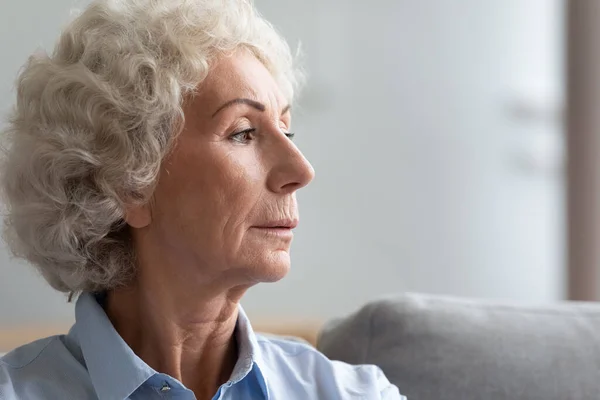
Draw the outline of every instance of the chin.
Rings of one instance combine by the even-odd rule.
[[[278,251],[271,254],[264,258],[263,262],[256,265],[254,269],[257,280],[261,282],[276,282],[284,278],[290,270],[291,265],[289,253],[285,251]]]

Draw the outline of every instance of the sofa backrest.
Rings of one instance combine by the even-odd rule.
[[[538,400],[600,400],[600,305],[589,303],[567,303],[545,307],[532,307],[418,294],[406,294],[375,301],[348,317],[328,323],[318,339],[318,348],[330,358],[356,364],[368,363],[380,366],[390,381],[397,385],[408,400],[513,400],[517,399]]]

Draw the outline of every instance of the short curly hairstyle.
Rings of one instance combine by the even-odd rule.
[[[96,0],[65,27],[52,54],[37,54],[30,57],[17,79],[17,100],[4,131],[4,154],[2,160],[1,183],[5,206],[5,239],[14,255],[25,259],[37,267],[51,286],[60,291],[75,294],[85,291],[103,291],[125,284],[135,276],[135,255],[128,227],[124,221],[125,205],[149,202],[157,181],[160,166],[184,124],[182,105],[206,76],[213,60],[242,48],[248,49],[266,66],[290,101],[302,78],[289,47],[273,27],[258,14],[250,0]]]

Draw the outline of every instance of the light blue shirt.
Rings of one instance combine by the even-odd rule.
[[[0,400],[82,400],[91,399],[110,400],[195,399],[194,393],[176,379],[154,370],[135,354],[116,331],[95,297],[90,294],[82,294],[76,303],[76,322],[68,334],[45,338],[16,349],[0,359]],[[405,399],[376,366],[354,366],[328,359],[312,347],[303,343],[258,335],[254,333],[247,317],[240,306],[236,332],[239,351],[239,357],[229,381],[222,385],[214,396],[213,400],[243,399],[300,400],[322,399],[327,400],[357,399],[376,400],[398,400]]]

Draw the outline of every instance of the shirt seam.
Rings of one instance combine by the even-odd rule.
[[[39,351],[37,355],[32,359],[26,363],[22,365],[12,365],[6,361],[1,359],[0,360],[2,363],[10,368],[17,370],[22,369],[30,365],[37,360],[48,347],[51,344],[56,340],[57,340],[57,337],[54,337],[46,343]]]

